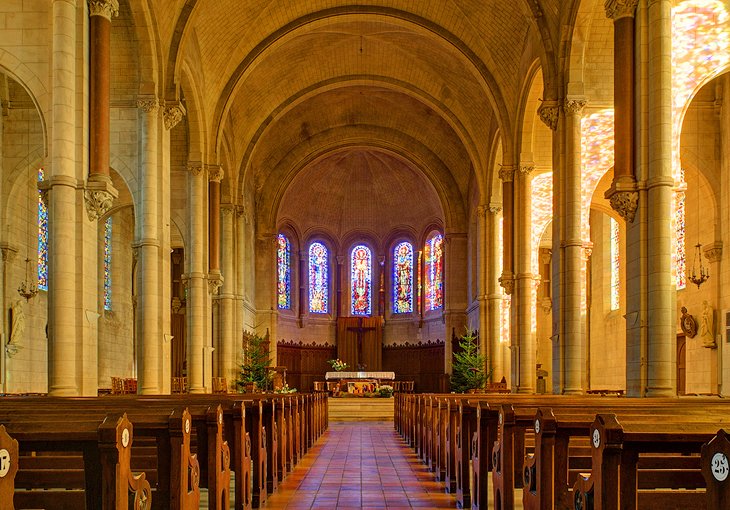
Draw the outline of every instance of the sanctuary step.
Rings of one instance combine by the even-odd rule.
[[[394,413],[394,398],[364,398],[355,397],[351,398],[328,398],[328,416],[330,421],[393,421]]]

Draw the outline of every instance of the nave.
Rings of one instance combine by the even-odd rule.
[[[443,484],[434,480],[434,476],[397,434],[393,427],[393,422],[351,422],[330,422],[328,429],[309,453],[280,486],[278,493],[269,497],[264,508],[278,510],[293,509],[407,509],[411,508],[450,509],[456,508],[455,496],[444,492]]]

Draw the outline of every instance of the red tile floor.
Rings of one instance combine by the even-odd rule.
[[[392,422],[331,422],[328,430],[279,487],[279,492],[269,497],[264,509],[407,509],[413,508],[442,509],[456,509],[455,496],[444,493],[443,483],[434,481],[433,474],[416,457],[412,449],[407,446],[395,431]]]

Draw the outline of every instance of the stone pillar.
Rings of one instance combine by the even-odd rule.
[[[222,286],[218,297],[220,324],[219,330],[220,334],[220,340],[218,345],[219,375],[225,377],[230,387],[237,378],[237,352],[235,344],[235,334],[236,320],[234,310],[235,287],[234,262],[234,239],[233,228],[234,206],[228,204],[221,207],[222,247],[222,269],[223,275]]]
[[[499,277],[498,281],[506,294],[512,296],[514,291],[514,210],[514,165],[503,165],[499,171],[499,177],[502,181],[503,215],[503,251],[502,258],[503,262],[502,273]],[[509,374],[510,386],[515,389],[518,382],[518,371],[514,362],[514,355],[519,352],[516,336],[517,328],[512,326],[516,317],[515,310],[516,300],[510,299],[510,335],[509,344],[504,354],[509,357],[509,364],[503,357],[503,371]]]
[[[340,315],[349,316],[350,314],[349,295],[347,300],[348,308],[343,315],[342,310],[342,299],[343,277],[343,271],[346,257],[341,255],[336,255],[336,266],[335,281],[336,291],[335,310],[333,310],[333,316],[336,320]],[[348,283],[348,289],[349,287],[349,281]]]
[[[88,217],[92,222],[104,215],[110,208],[118,193],[111,184],[110,171],[110,78],[111,71],[110,57],[111,17],[118,15],[118,0],[88,0],[89,12],[89,51],[90,61],[89,94],[90,98],[89,111],[89,158],[90,164],[89,177],[85,192],[85,198]]]
[[[535,283],[531,265],[531,179],[530,175],[534,168],[532,164],[522,164],[519,171],[515,203],[520,203],[520,207],[515,210],[517,214],[515,231],[516,243],[516,260],[515,291],[512,300],[513,313],[516,317],[516,334],[512,334],[512,343],[511,347],[514,367],[518,375],[516,383],[516,392],[521,393],[534,393],[536,385],[536,352],[535,333],[532,326],[535,309],[534,297]]]
[[[487,237],[485,248],[481,256],[486,259],[485,289],[487,293],[487,313],[483,328],[489,340],[489,361],[493,369],[492,382],[499,382],[503,376],[508,375],[502,362],[503,350],[501,339],[501,304],[503,296],[498,283],[499,271],[498,221],[502,208],[498,205],[489,205],[487,209],[485,218]]]
[[[459,338],[466,331],[467,323],[467,316],[465,312],[467,305],[467,256],[468,252],[467,243],[467,237],[465,233],[447,232],[444,236],[443,264],[444,268],[444,302],[443,306],[445,329],[445,373],[452,373],[452,346],[451,342],[452,332]]]
[[[243,332],[244,330],[244,307],[245,285],[245,257],[246,251],[245,246],[245,212],[243,206],[237,206],[235,212],[236,240],[236,254],[234,266],[236,274],[235,308],[236,320],[236,327],[234,333],[234,353],[237,363],[241,356]]]
[[[206,253],[207,239],[205,226],[206,222],[206,178],[202,163],[188,163],[189,177],[188,181],[189,247],[186,252],[188,291],[186,310],[188,346],[187,351],[187,373],[190,393],[206,393],[205,380],[210,378],[211,367],[206,365],[207,326],[209,318],[207,311],[208,293],[208,281],[206,269]]]
[[[488,239],[487,222],[486,217],[488,209],[487,205],[482,204],[477,207],[476,230],[476,237],[477,251],[476,260],[470,261],[474,264],[477,264],[477,276],[476,299],[478,303],[480,353],[488,357],[488,365],[492,364],[493,353],[491,351],[487,326],[488,328],[487,277],[487,268],[488,260],[486,254],[488,243]]]
[[[303,319],[307,309],[306,305],[307,301],[307,294],[308,286],[307,288],[308,276],[308,252],[304,249],[300,249],[298,252],[299,263],[298,268],[299,268],[298,275],[299,290],[298,295],[298,327],[303,328]]]
[[[674,301],[674,290],[671,271],[672,239],[671,219],[674,181],[672,169],[671,11],[672,2],[668,0],[649,0],[648,5],[648,81],[649,85],[648,104],[648,138],[652,142],[648,145],[647,188],[647,315],[647,379],[646,396],[672,396],[676,394],[676,376],[675,363],[676,335]]]
[[[206,309],[209,310],[210,340],[206,340],[204,351],[208,356],[204,359],[204,377],[206,388],[212,388],[212,373],[221,374],[226,361],[222,359],[223,353],[219,351],[216,356],[216,348],[213,341],[214,338],[220,338],[221,331],[222,311],[218,306],[217,314],[213,305],[223,284],[223,277],[220,270],[220,183],[223,177],[223,171],[221,165],[207,165],[208,181],[208,291],[210,298],[206,297]],[[210,310],[207,306],[211,306]]]
[[[51,396],[78,396],[79,389],[76,377],[77,351],[76,266],[76,222],[81,220],[76,213],[76,72],[76,0],[53,0],[52,12],[51,91],[52,95],[51,124],[51,176],[47,185],[49,192],[49,250],[52,255],[49,261],[48,322],[49,345],[48,350],[48,391]]]
[[[561,242],[565,270],[561,287],[562,299],[561,318],[563,335],[564,357],[563,394],[581,394],[584,390],[583,386],[585,354],[584,350],[585,340],[582,316],[584,312],[583,299],[585,288],[582,278],[584,264],[583,257],[583,242],[581,238],[581,197],[582,193],[581,126],[582,110],[586,102],[584,98],[568,98],[564,104],[565,120],[563,124],[565,141],[565,162],[562,183],[554,182],[554,189],[563,191],[556,198],[563,201],[558,210],[563,211],[564,237]]]
[[[217,273],[220,277],[220,247],[221,243],[220,234],[220,193],[221,183],[224,173],[220,165],[208,165],[209,187],[209,262],[209,272],[212,274]]]
[[[635,28],[634,17],[638,0],[607,0],[605,4],[606,16],[614,21],[614,135],[615,139],[614,150],[614,177],[611,188],[605,194],[612,206],[628,223],[632,222],[637,209],[638,195],[636,188],[636,176],[634,168],[634,127],[635,123],[634,92],[635,75],[634,68],[634,38]]]
[[[139,122],[141,146],[138,178],[140,185],[140,205],[135,219],[136,233],[135,248],[137,252],[137,321],[136,325],[138,346],[137,352],[138,390],[140,394],[157,394],[162,391],[158,373],[162,332],[160,325],[160,299],[158,281],[159,274],[160,234],[158,227],[160,211],[158,205],[160,176],[158,158],[159,101],[154,97],[140,97],[137,104],[140,110]]]

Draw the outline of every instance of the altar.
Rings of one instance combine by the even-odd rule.
[[[338,390],[341,392],[346,392],[351,394],[360,395],[377,392],[383,381],[393,381],[395,378],[395,373],[386,371],[359,371],[355,372],[351,371],[335,371],[333,372],[326,372],[325,377],[326,381],[338,381]]]

